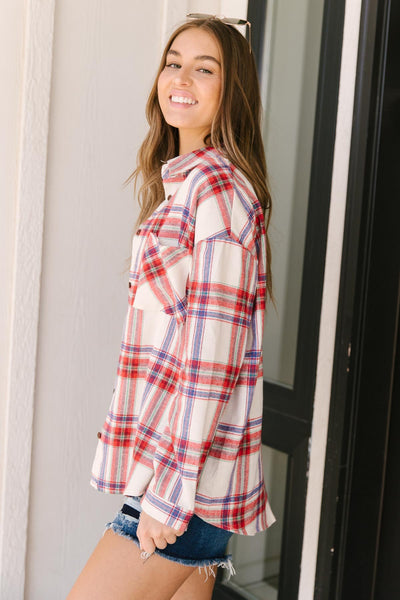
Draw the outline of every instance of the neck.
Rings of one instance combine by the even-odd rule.
[[[196,132],[186,131],[179,130],[179,155],[187,154],[201,148],[205,147],[204,139],[209,133],[209,131]]]

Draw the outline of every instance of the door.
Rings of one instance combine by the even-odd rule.
[[[277,310],[270,306],[266,316],[264,347],[264,393],[263,460],[269,498],[278,521],[269,530],[251,538],[233,536],[228,550],[232,552],[236,575],[232,581],[217,582],[214,598],[242,598],[270,600],[296,600],[298,591],[307,483],[307,467],[313,403],[318,339],[334,145],[344,12],[344,0],[278,0],[249,0],[248,19],[252,24],[252,43],[259,70],[264,112],[264,140],[273,198],[273,216],[270,229],[273,257],[274,290]]]
[[[315,600],[390,600],[400,598],[400,523],[399,512],[400,500],[399,471],[400,383],[399,325],[400,311],[400,174],[399,167],[400,145],[400,4],[389,0],[364,0],[362,10],[358,70],[350,163],[347,210],[333,381],[317,571]]]

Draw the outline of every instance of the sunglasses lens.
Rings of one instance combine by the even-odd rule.
[[[204,19],[208,18],[213,17],[213,15],[201,13],[191,13],[186,15],[188,19],[189,18],[195,18]]]
[[[223,18],[222,21],[228,24],[239,25],[246,25],[247,23],[248,22],[242,19],[230,18]]]
[[[190,13],[186,15],[187,18],[200,19],[213,18],[217,18],[221,20],[221,21],[229,24],[240,25],[247,25],[248,23],[246,20],[242,19],[226,17],[219,17],[215,15],[203,13]]]

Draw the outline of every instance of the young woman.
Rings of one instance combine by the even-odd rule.
[[[138,154],[138,167],[130,178],[141,178],[139,227],[134,235],[129,280],[129,302],[114,393],[98,442],[91,483],[99,491],[124,494],[124,505],[107,528],[67,599],[159,600],[210,599],[218,565],[234,572],[230,557],[224,553],[231,534],[253,535],[275,522],[265,492],[261,456],[262,386],[262,343],[265,303],[271,292],[270,255],[266,228],[271,208],[259,122],[261,108],[256,70],[250,46],[244,37],[221,17],[194,18],[177,29],[168,41],[146,109],[150,130]]]

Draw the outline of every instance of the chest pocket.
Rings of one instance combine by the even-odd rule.
[[[152,232],[148,231],[137,270],[133,275],[134,283],[132,287],[130,303],[136,308],[148,311],[163,311],[168,314],[176,317],[178,321],[184,321],[186,317],[187,298],[186,293],[187,284],[191,266],[192,256],[188,248],[180,245],[171,245],[169,240],[160,238]]]

